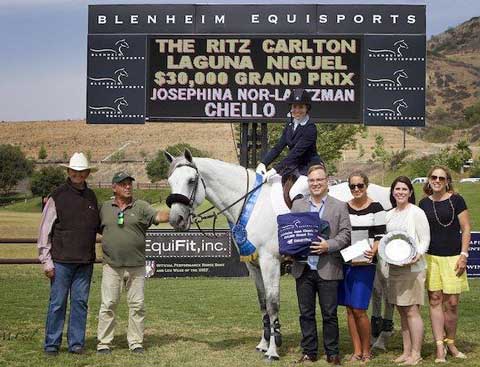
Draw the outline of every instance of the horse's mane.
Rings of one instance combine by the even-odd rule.
[[[224,167],[219,168],[231,169],[240,171],[240,170],[244,171],[244,169],[241,165],[231,163],[216,159],[210,158],[197,157],[193,157],[193,164],[200,162],[214,163]],[[170,166],[168,172],[169,177],[178,164],[191,164],[183,155],[181,156],[175,157]],[[248,169],[249,173],[251,173],[254,171],[252,169]]]

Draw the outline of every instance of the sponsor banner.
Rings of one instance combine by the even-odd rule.
[[[245,264],[240,262],[238,252],[232,240],[230,231],[220,230],[214,233],[207,231],[203,234],[199,231],[179,232],[168,230],[148,230],[145,247],[146,253],[146,271],[147,277],[186,277],[205,276],[236,277],[249,276]]]
[[[190,121],[221,122],[243,121],[252,122],[285,122],[289,109],[286,102],[293,88],[309,89],[312,96],[311,118],[316,122],[363,123],[367,125],[425,126],[425,5],[324,5],[304,4],[293,7],[289,5],[236,5],[151,4],[147,5],[89,5],[88,71],[87,76],[87,123],[129,123]]]
[[[480,232],[471,232],[471,239],[469,251],[469,256],[467,264],[467,274],[469,278],[480,278]]]

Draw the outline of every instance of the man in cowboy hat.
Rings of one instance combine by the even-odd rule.
[[[86,324],[89,292],[95,256],[95,246],[96,234],[99,227],[99,212],[95,193],[87,187],[86,180],[91,170],[88,160],[83,153],[74,153],[70,160],[68,165],[61,165],[67,168],[68,177],[66,182],[55,190],[48,200],[43,211],[38,240],[39,259],[43,265],[44,273],[50,280],[51,286],[49,304],[46,323],[44,350],[47,355],[54,356],[58,354],[61,343],[66,311],[68,295],[70,294],[70,313],[67,338],[68,342],[68,352],[76,354],[84,353]]]
[[[133,199],[133,184],[134,178],[126,172],[116,172],[112,179],[112,187],[114,194],[114,198],[104,203],[100,209],[103,258],[103,267],[101,289],[102,302],[100,306],[97,338],[98,338],[97,352],[101,354],[111,354],[111,344],[114,338],[115,318],[115,311],[120,299],[121,289],[125,286],[127,293],[127,300],[129,308],[129,318],[127,336],[129,348],[133,353],[143,353],[144,317],[145,249],[146,232],[150,225],[168,222],[169,216],[169,210],[157,211],[144,201]]]

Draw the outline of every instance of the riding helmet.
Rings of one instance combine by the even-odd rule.
[[[304,89],[293,89],[289,97],[288,102],[289,105],[294,104],[306,104],[309,110],[311,107],[311,97],[309,93]]]

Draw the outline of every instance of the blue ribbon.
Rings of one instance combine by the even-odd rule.
[[[248,239],[248,234],[246,228],[252,212],[255,206],[256,202],[261,190],[261,187],[253,192],[247,197],[245,205],[237,224],[229,223],[233,238],[239,249],[239,253],[241,257],[248,257],[253,255],[256,251],[255,245],[251,243]],[[255,187],[258,187],[263,181],[263,176],[257,173],[256,176]]]

